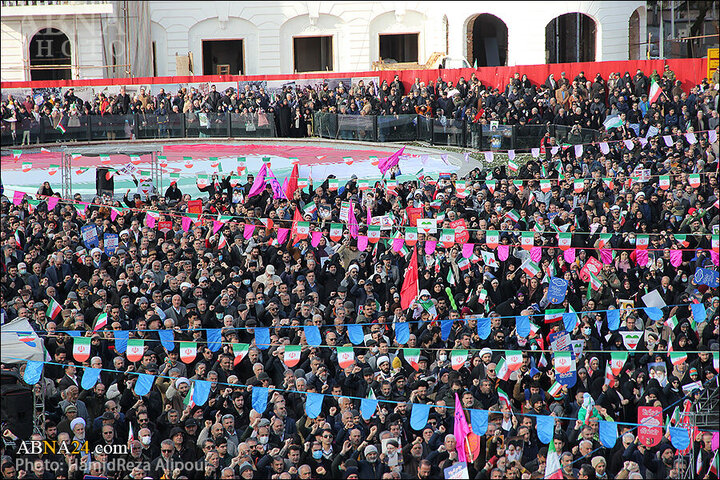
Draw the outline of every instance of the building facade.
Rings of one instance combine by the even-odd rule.
[[[565,62],[643,59],[641,41],[647,36],[645,1],[474,2],[425,2],[421,1],[369,2],[252,2],[210,1],[206,2],[2,1],[2,81],[44,79],[221,74],[271,75],[318,71],[369,71],[377,60],[425,64],[434,54],[446,54],[455,59],[466,59],[471,66],[503,66]],[[46,65],[60,65],[54,74]]]

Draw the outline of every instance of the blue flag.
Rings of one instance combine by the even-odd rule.
[[[568,287],[568,283],[564,278],[554,277],[550,279],[548,291],[547,295],[548,297],[548,301],[552,304],[560,304],[564,301]]]
[[[149,392],[153,385],[155,377],[154,375],[146,374],[139,374],[134,387],[134,392],[139,396],[144,396]]]
[[[672,445],[679,450],[685,450],[689,445],[690,440],[688,430],[682,427],[668,427],[668,431],[670,435]]]
[[[555,417],[542,415],[537,417],[537,434],[540,441],[545,444],[549,444],[550,441],[552,441],[554,435]]]
[[[254,386],[252,389],[252,408],[256,411],[260,413],[264,413],[267,407],[268,393],[268,388]]]
[[[129,335],[129,331],[115,330],[114,329],[113,334],[115,338],[115,350],[119,353],[125,353],[127,346],[128,339]]]
[[[158,331],[159,337],[162,345],[168,352],[173,351],[175,347],[174,338],[174,334],[173,330],[162,329]]]
[[[477,323],[477,331],[480,338],[484,340],[488,338],[491,332],[491,323],[489,318],[478,318]]]
[[[364,420],[369,420],[375,412],[378,404],[378,400],[374,399],[368,399],[366,398],[361,400],[361,415]]]
[[[32,385],[36,384],[40,380],[42,373],[44,362],[27,360],[23,378],[28,385]]]
[[[305,406],[307,417],[313,419],[319,415],[321,411],[324,398],[324,395],[319,393],[307,393],[307,397]]]
[[[319,329],[317,326],[313,325],[303,327],[304,332],[308,345],[313,346],[317,346],[321,345],[322,341]]]
[[[477,435],[481,436],[485,434],[487,430],[488,424],[488,411],[475,409],[470,409],[471,424],[473,432]]]
[[[99,376],[100,372],[100,368],[85,368],[83,372],[81,383],[81,387],[85,390],[89,390],[93,388],[97,383]]]
[[[207,329],[207,345],[210,351],[214,352],[218,351],[221,347],[222,337],[222,329]]]
[[[444,319],[446,320],[441,320],[441,338],[443,341],[447,341],[452,330],[453,323],[453,319]]]
[[[577,322],[577,314],[574,312],[567,312],[562,315],[564,327],[567,332],[571,332],[575,329]]]
[[[524,315],[522,316],[516,316],[515,321],[516,319],[516,330],[519,335],[524,338],[528,337],[530,333],[530,323],[529,316]]]
[[[694,304],[689,305],[691,306],[692,314],[697,325],[707,320],[707,315],[705,307],[703,303]]]
[[[257,347],[262,350],[268,349],[270,345],[271,341],[269,332],[269,328],[265,327],[255,327],[255,342]]]
[[[604,447],[609,448],[613,448],[616,444],[618,432],[617,431],[617,426],[615,422],[603,421],[599,421],[599,434],[600,440]]]
[[[611,331],[615,331],[619,329],[620,323],[620,309],[611,309],[606,312],[608,327]]]
[[[350,340],[354,345],[358,345],[362,344],[364,340],[364,336],[363,329],[361,325],[353,324],[347,324],[348,335]]]
[[[414,430],[419,431],[423,429],[427,424],[430,408],[430,404],[412,404],[411,417],[410,421],[410,425]]]
[[[394,325],[395,330],[396,342],[400,345],[404,345],[408,342],[409,338],[409,324],[406,322],[395,322]]]
[[[205,404],[208,398],[211,386],[211,382],[207,381],[199,380],[194,380],[194,384],[192,400],[196,405],[201,406]]]
[[[645,307],[644,310],[646,314],[651,320],[656,321],[663,318],[663,313],[661,309],[657,307]]]

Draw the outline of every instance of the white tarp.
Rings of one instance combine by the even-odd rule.
[[[0,327],[1,346],[0,355],[0,362],[10,364],[19,363],[24,360],[45,361],[45,351],[43,341],[34,331],[28,320],[24,319],[17,319]]]

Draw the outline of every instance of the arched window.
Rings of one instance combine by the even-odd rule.
[[[61,31],[55,28],[44,28],[35,34],[32,38],[29,45],[29,53],[31,80],[64,80],[71,79],[71,43],[67,36]]]
[[[492,66],[505,66],[507,61],[508,39],[508,32],[507,25],[499,18],[490,14],[479,14],[469,20],[467,24],[467,59],[469,64],[477,67]]]
[[[555,18],[546,25],[546,63],[595,62],[596,48],[596,24],[592,18],[582,13],[568,13]]]

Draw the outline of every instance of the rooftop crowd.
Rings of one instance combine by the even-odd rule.
[[[5,321],[27,318],[49,353],[42,380],[32,386],[45,400],[44,429],[31,438],[129,446],[128,454],[59,455],[18,453],[20,438],[9,428],[4,429],[0,469],[5,478],[81,478],[85,474],[123,478],[295,478],[430,479],[468,455],[469,478],[544,478],[548,472],[567,478],[679,478],[690,464],[700,478],[718,479],[711,432],[693,431],[694,456],[678,452],[665,428],[659,444],[648,448],[638,436],[638,407],[661,406],[663,419],[687,408],[707,389],[717,388],[720,330],[718,289],[694,281],[697,268],[717,269],[718,183],[718,142],[706,131],[717,128],[717,91],[702,83],[690,92],[675,91],[672,71],[660,78],[670,99],[644,106],[648,80],[627,75],[601,82],[559,78],[546,87],[526,86],[519,77],[502,92],[484,89],[474,80],[446,86],[460,95],[446,95],[444,85],[361,85],[332,92],[307,90],[272,103],[259,92],[248,95],[122,99],[77,107],[91,110],[152,108],[299,108],[465,115],[472,119],[479,100],[486,118],[542,123],[559,115],[557,91],[572,95],[566,110],[596,129],[609,112],[626,113],[626,125],[604,133],[606,139],[631,139],[633,143],[611,142],[606,154],[596,143],[581,150],[554,148],[555,139],[543,139],[544,152],[517,170],[475,168],[467,175],[399,182],[395,188],[379,181],[362,190],[357,178],[330,189],[332,177],[305,189],[289,187],[288,199],[275,199],[270,184],[251,197],[255,177],[219,176],[204,188],[202,215],[194,225],[182,227],[192,198],[173,184],[161,195],[126,194],[121,202],[97,197],[84,209],[44,184],[33,198],[2,197],[2,307]],[[576,383],[559,388],[551,342],[565,331],[583,346],[575,357]],[[454,420],[456,394],[470,424],[471,410],[489,411],[487,425],[469,454],[458,441]],[[661,133],[641,143],[629,124],[632,114],[662,125]],[[438,233],[408,237],[408,215],[438,219]],[[395,226],[368,243],[367,217],[390,216]],[[599,422],[617,421],[618,441],[610,448],[600,441]],[[552,305],[547,291],[554,276],[569,283],[564,300]],[[606,374],[613,353],[628,352],[621,370],[609,380]],[[467,238],[444,240],[440,234],[464,219]],[[93,248],[84,245],[81,227],[93,224],[100,244]],[[76,361],[76,336],[90,338],[90,356]],[[156,377],[148,394],[137,395],[138,372]],[[416,267],[419,279],[407,305],[402,285]],[[197,401],[191,390],[200,379],[211,383],[206,401]],[[144,351],[137,361],[128,360],[130,341],[144,339]],[[540,419],[554,415],[550,442],[541,440]],[[354,360],[341,368],[337,348],[353,346]],[[419,404],[431,405],[422,426],[410,421]],[[643,298],[654,291],[664,304],[658,315]],[[198,342],[193,359],[180,354],[179,342]],[[95,382],[82,388],[87,367],[103,369]],[[509,351],[521,351],[520,363],[506,376]],[[119,234],[117,249],[106,251],[103,240],[106,233]],[[526,316],[539,328],[521,333],[517,317]],[[362,407],[368,396],[379,402],[369,419]],[[8,362],[3,369],[25,374],[26,362]],[[594,262],[603,264],[593,279],[580,270]],[[68,95],[46,113],[78,104]],[[554,451],[559,459],[560,473],[545,469]],[[628,304],[615,326],[608,312]],[[641,332],[634,349],[622,332]],[[571,245],[559,248],[559,235],[571,232]],[[523,232],[532,232],[532,251],[523,247]],[[296,345],[302,346],[297,363],[287,360]],[[308,398],[323,394],[318,413]],[[467,350],[467,358],[454,366],[454,354]],[[395,231],[409,243],[396,249]],[[695,303],[704,306],[705,319],[697,318]],[[48,472],[43,461],[55,461],[59,468]],[[162,220],[172,220],[171,230],[157,228]],[[267,403],[254,396],[269,387]],[[310,338],[311,326],[317,326],[321,339]],[[269,341],[257,342],[259,331],[267,332]],[[237,344],[249,344],[247,352],[237,353]],[[698,138],[678,135],[693,128]],[[344,223],[339,238],[330,228]],[[650,171],[641,182],[635,169]],[[300,220],[310,223],[305,236]],[[499,230],[497,242],[487,235]]]
[[[443,117],[475,123],[497,121],[502,125],[560,125],[599,130],[608,115],[622,115],[628,124],[639,125],[636,136],[644,136],[651,126],[664,133],[712,130],[718,126],[718,96],[715,87],[720,80],[720,71],[716,69],[712,77],[686,91],[672,70],[667,65],[661,74],[655,70],[649,75],[638,69],[635,74],[615,72],[606,79],[599,74],[589,78],[582,72],[572,79],[562,72],[557,79],[552,73],[543,84],[537,85],[518,73],[502,88],[483,84],[473,73],[468,80],[461,76],[456,82],[442,80],[423,82],[416,78],[413,84],[406,86],[397,75],[392,82],[384,81],[379,85],[361,80],[356,85],[344,85],[341,81],[334,89],[327,84],[301,87],[286,86],[275,94],[245,84],[241,91],[231,87],[221,93],[213,84],[207,94],[192,86],[168,93],[163,89],[154,96],[143,87],[137,94],[130,95],[123,86],[118,94],[97,93],[92,100],[82,100],[71,87],[61,95],[45,94],[41,101],[28,94],[25,99],[6,98],[0,105],[4,129],[11,131],[13,143],[30,144],[38,141],[37,127],[43,118],[52,129],[60,125],[69,130],[85,125],[87,115],[139,115],[141,125],[160,125],[165,135],[174,123],[172,114],[188,114],[190,130],[198,128],[198,116],[230,112],[246,116],[261,113],[273,113],[277,137],[306,137],[314,134],[314,112],[322,112],[355,115],[382,115],[419,114],[434,118]],[[652,107],[647,94],[652,80],[657,82],[664,93]],[[135,124],[125,122],[127,136],[137,133]],[[116,126],[108,130],[108,140],[116,133]],[[118,123],[109,116],[106,125]]]

